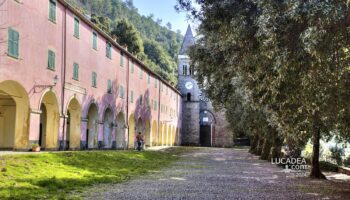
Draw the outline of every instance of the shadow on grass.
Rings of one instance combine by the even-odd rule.
[[[179,154],[189,151],[181,148],[175,148],[177,149],[160,152],[151,151],[147,152],[121,151],[91,151],[51,153],[36,155],[9,156],[6,160],[8,171],[0,175],[0,179],[6,180],[2,184],[0,180],[0,199],[72,199],[69,192],[73,191],[76,193],[83,192],[88,187],[95,184],[104,183],[117,183],[157,170],[170,164],[177,159]]]

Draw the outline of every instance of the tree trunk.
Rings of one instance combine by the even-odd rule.
[[[322,173],[320,169],[319,160],[320,142],[321,133],[320,132],[320,127],[316,122],[313,127],[313,148],[312,163],[312,167],[310,175],[311,178],[325,179],[325,177]]]
[[[268,160],[270,154],[272,143],[271,145],[271,141],[268,140],[270,139],[264,139],[263,147],[262,150],[261,154],[260,159],[264,160]]]
[[[264,139],[264,138],[260,136],[258,142],[256,153],[256,155],[261,155],[263,147]]]
[[[283,140],[277,135],[278,133],[276,132],[275,131],[273,144],[271,150],[271,154],[270,154],[268,159],[271,160],[269,159],[276,158],[280,158],[282,157],[282,153],[281,151],[283,143]]]
[[[251,138],[250,150],[248,151],[251,153],[256,153],[258,138],[260,137],[256,134],[254,134]]]

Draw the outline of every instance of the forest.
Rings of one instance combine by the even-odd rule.
[[[172,26],[170,22],[165,23],[160,19],[155,19],[154,15],[144,16],[140,15],[132,0],[128,0],[124,1],[120,0],[68,0],[69,3],[76,8],[86,16],[100,28],[113,37],[119,44],[128,46],[128,51],[135,55],[149,67],[173,85],[177,85],[176,69],[177,71],[177,54],[180,48],[183,37],[179,30],[175,31],[172,30]]]

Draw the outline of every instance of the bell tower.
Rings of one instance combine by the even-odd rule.
[[[200,99],[199,101],[200,91],[197,82],[193,77],[194,72],[193,68],[190,64],[190,58],[188,55],[188,51],[189,47],[195,43],[195,40],[190,26],[188,26],[181,48],[178,57],[178,88],[182,95],[182,145],[194,145],[196,146],[200,145],[200,134],[199,136],[200,128]]]

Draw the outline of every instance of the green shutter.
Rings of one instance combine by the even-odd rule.
[[[79,65],[76,63],[74,63],[73,66],[73,79],[78,80],[79,78]]]
[[[97,76],[96,72],[93,72],[92,75],[92,85],[93,87],[97,87]]]
[[[120,92],[119,90],[120,96],[119,94],[120,98],[122,98],[123,100],[124,96],[124,89],[122,85],[120,85]]]
[[[157,82],[158,82],[156,78],[155,80],[155,88],[157,88]]]
[[[141,80],[143,77],[143,72],[141,68],[140,69],[140,74],[139,75]]]
[[[108,41],[106,44],[106,57],[110,58],[111,60],[111,45]]]
[[[18,58],[19,56],[19,33],[10,27],[9,29],[8,27],[8,55],[12,57]]]
[[[49,0],[49,20],[53,22],[56,22],[56,1],[54,0]]]
[[[134,93],[135,92],[131,91],[130,98],[130,102],[133,103],[134,101]]]
[[[52,50],[48,50],[48,64],[47,68],[53,70],[55,70],[55,54]]]
[[[78,38],[79,38],[80,34],[79,29],[79,19],[78,18],[74,18],[74,36]]]
[[[131,73],[134,73],[134,62],[131,62]]]
[[[107,93],[112,93],[112,84],[111,80],[108,80],[107,85]]]
[[[121,54],[120,59],[120,66],[122,66],[123,68],[124,64],[124,56],[125,55]]]
[[[95,32],[93,32],[93,49],[97,50],[97,33]]]
[[[148,81],[147,79],[149,85],[150,83],[150,74],[148,74]]]

